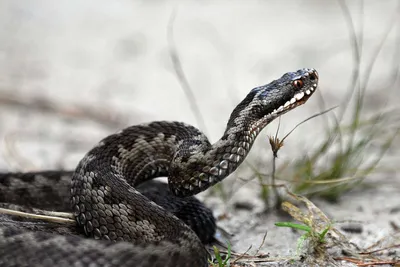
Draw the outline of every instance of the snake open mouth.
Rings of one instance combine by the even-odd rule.
[[[273,110],[270,115],[280,115],[292,109],[305,103],[317,89],[317,83],[312,83],[308,88],[301,91],[295,94],[292,98],[276,109]],[[318,76],[318,73],[317,75],[314,71],[309,74],[314,76],[317,80]],[[297,82],[297,80],[293,83]]]
[[[309,89],[307,89],[304,93],[303,91],[296,94],[288,101],[283,105],[273,111],[272,113],[279,113],[283,111],[289,110],[295,107],[305,103],[309,98],[315,91],[317,87],[317,84],[313,84],[313,86]]]

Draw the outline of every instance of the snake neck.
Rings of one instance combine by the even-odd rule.
[[[182,142],[178,150],[182,152],[177,155],[171,164],[169,179],[170,188],[177,196],[186,196],[196,194],[221,181],[237,169],[247,156],[256,138],[263,128],[277,117],[273,115],[259,115],[264,113],[259,107],[254,99],[254,95],[249,94],[233,111],[228,121],[226,129],[223,135],[217,142],[212,145],[208,145],[202,140],[198,140],[202,145],[194,145],[191,140]]]

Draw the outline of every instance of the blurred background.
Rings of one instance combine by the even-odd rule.
[[[0,137],[2,141],[0,163],[0,170],[36,170],[54,168],[72,169],[87,151],[103,137],[129,125],[156,120],[174,120],[187,122],[206,132],[212,143],[219,139],[224,130],[231,111],[253,88],[281,77],[284,73],[302,68],[315,68],[320,74],[320,89],[306,104],[282,117],[278,136],[281,138],[298,123],[311,116],[335,106],[334,110],[311,120],[302,125],[287,138],[277,160],[278,170],[283,170],[292,165],[282,179],[364,178],[365,171],[370,167],[376,170],[375,160],[379,158],[381,181],[393,181],[397,173],[399,141],[396,137],[399,126],[398,104],[400,96],[398,75],[400,55],[399,1],[281,1],[224,1],[194,0],[182,1],[154,0],[150,1],[128,0],[114,1],[40,0],[28,1],[0,0]],[[237,177],[255,177],[261,173],[269,184],[272,154],[267,136],[276,135],[278,119],[263,131],[247,161],[227,184],[243,184]],[[304,163],[307,156],[323,158],[320,162],[312,161],[311,174],[296,167]],[[301,192],[318,192],[327,188],[302,188],[291,186]],[[329,149],[318,154],[312,154],[324,143],[329,143]],[[334,185],[345,192],[350,188]],[[255,182],[255,190],[259,193],[259,182]],[[322,171],[315,171],[316,166],[321,166]],[[355,162],[351,166],[343,162]]]
[[[397,103],[400,90],[392,90],[392,97],[380,93],[384,87],[393,85],[399,59],[397,1],[323,1],[181,1],[12,1],[0,0],[0,93],[11,98],[17,97],[26,102],[51,102],[55,108],[62,104],[62,109],[77,105],[103,113],[94,115],[122,122],[108,130],[113,131],[126,125],[155,120],[179,120],[201,127],[214,142],[221,134],[233,108],[253,87],[270,82],[286,72],[305,67],[317,69],[320,75],[320,95],[329,107],[341,104],[352,81],[352,75],[357,65],[351,28],[346,20],[351,19],[357,36],[358,52],[361,56],[361,82],[365,82],[368,74],[367,106],[373,114]],[[2,133],[22,128],[34,132],[42,129],[44,134],[58,127],[60,123],[48,117],[41,123],[36,121],[40,117],[50,115],[27,108],[21,117],[12,110],[2,108],[0,119]],[[191,103],[182,87],[171,59],[171,44],[176,51],[202,117],[203,125],[192,111]],[[283,131],[290,129],[295,123],[320,110],[318,96],[314,96],[306,105],[282,118]],[[315,120],[296,133],[313,142],[320,133],[317,126],[321,121]],[[370,74],[365,71],[372,59],[376,60]],[[80,134],[74,136],[66,134],[70,138],[85,138]],[[59,132],[73,131],[69,126]],[[274,126],[265,132],[274,133]],[[342,5],[347,5],[347,15]],[[304,130],[308,125],[312,131]],[[379,55],[374,55],[379,47]]]

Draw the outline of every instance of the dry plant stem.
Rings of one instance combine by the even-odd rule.
[[[392,30],[394,25],[398,25],[396,21],[400,21],[400,2],[396,9],[395,13],[390,20],[383,35],[379,44],[376,48],[371,59],[370,63],[366,65],[366,69],[365,74],[366,72],[364,83],[361,85],[359,95],[357,106],[357,110],[358,112],[362,109],[363,101],[368,84],[373,68],[378,57],[387,39],[389,34]],[[394,74],[392,74],[393,80],[388,84],[388,88],[393,86],[392,90],[398,89],[394,85],[397,79],[398,71],[400,66],[400,62],[398,61],[398,57],[395,56]],[[399,44],[400,42],[400,31],[397,35],[397,48],[394,53],[399,56],[400,50]],[[384,112],[378,114],[376,121],[380,121],[384,116]],[[374,126],[378,126],[377,122]],[[387,98],[387,101],[391,98]],[[358,118],[359,116],[355,117]]]
[[[400,29],[398,29],[396,33],[396,38],[395,45],[396,49],[393,58],[393,63],[392,61],[393,66],[391,69],[391,77],[390,81],[385,89],[388,88],[392,88],[392,93],[394,93],[394,90],[397,90],[398,86],[394,86],[399,78],[400,64],[399,57],[400,59]],[[400,20],[400,6],[399,4],[397,11],[398,19],[399,20]],[[400,22],[399,21],[396,23],[398,24]]]
[[[259,252],[263,246],[265,242],[267,235],[268,231],[267,233],[266,231],[264,235],[261,243],[254,255],[260,254],[259,253]]]
[[[277,156],[273,155],[272,164],[272,171],[271,175],[272,181],[272,186],[275,196],[275,209],[280,209],[282,201],[282,199],[280,196],[279,192],[278,192],[275,180],[276,164],[276,160]]]
[[[21,98],[20,96],[10,93],[0,92],[0,105],[6,105],[18,108],[32,109],[35,110],[52,114],[60,115],[69,118],[91,120],[97,122],[110,128],[120,128],[126,125],[126,120],[127,116],[119,115],[109,110],[89,108],[84,106],[73,104],[64,105],[60,103],[56,104],[50,100],[45,98],[33,97],[29,99],[27,98]]]
[[[167,36],[169,48],[169,52],[173,65],[174,70],[180,84],[184,92],[186,97],[190,104],[190,107],[195,118],[200,127],[207,136],[208,132],[202,115],[197,103],[195,96],[183,70],[179,55],[174,41],[173,28],[174,23],[176,15],[176,10],[174,10],[170,18],[167,30]]]
[[[354,134],[359,125],[359,119],[361,111],[363,106],[365,94],[372,71],[376,61],[383,46],[387,39],[387,38],[393,27],[393,25],[397,25],[396,22],[399,16],[400,12],[400,3],[397,7],[396,12],[392,17],[388,24],[388,26],[385,31],[381,40],[371,58],[370,63],[366,65],[365,78],[358,88],[357,106],[355,110],[355,114],[353,116],[354,125],[352,129],[352,138],[350,141],[350,146],[352,146]],[[377,124],[374,125],[377,126]]]
[[[367,266],[386,265],[392,265],[400,263],[400,261],[395,261],[391,260],[387,261],[372,261],[366,262],[361,260],[348,257],[338,257],[334,259],[337,260],[342,260],[350,262],[355,264],[358,266]]]
[[[248,258],[257,258],[265,256],[266,255],[260,255],[259,252],[265,242],[267,234],[267,231],[264,235],[261,243],[254,255],[250,255],[248,254],[249,250],[253,247],[252,246],[251,244],[248,249],[243,253],[239,253],[231,252],[230,254],[233,256],[237,256],[237,258],[232,261],[232,264],[238,263],[241,259]],[[220,253],[224,254],[228,254],[228,252],[226,251],[220,251]]]
[[[352,86],[349,88],[355,88],[357,83],[357,89],[352,91],[351,89],[348,97],[342,110],[339,121],[341,121],[353,95],[353,91],[357,91],[358,93],[356,100],[356,107],[354,110],[352,121],[352,125],[350,139],[347,145],[348,147],[352,147],[354,142],[355,132],[358,128],[359,124],[359,120],[364,101],[365,93],[373,67],[374,67],[376,60],[383,46],[387,39],[388,34],[391,32],[393,25],[397,25],[395,22],[398,17],[400,9],[400,5],[397,6],[397,10],[388,25],[381,41],[377,47],[371,58],[371,62],[367,65],[365,73],[365,78],[362,83],[360,79],[361,50],[358,44],[358,39],[361,44],[362,40],[362,37],[358,38],[355,32],[355,28],[349,11],[347,6],[344,0],[338,0],[343,12],[344,17],[349,29],[350,38],[353,44],[353,53],[355,60],[356,65],[354,71],[354,75],[352,81]],[[362,32],[360,35],[362,36]]]
[[[289,133],[285,135],[283,139],[280,141],[282,142],[297,128],[304,123],[314,118],[322,115],[331,111],[332,110],[337,108],[339,106],[335,106],[320,112],[311,116],[297,124]]]
[[[277,130],[275,136],[274,144],[275,144],[272,150],[273,155],[272,164],[272,169],[271,178],[272,186],[275,196],[275,209],[280,209],[282,201],[282,199],[279,194],[277,187],[275,186],[276,182],[275,180],[276,166],[276,159],[278,156],[277,154],[279,150],[283,145],[283,140],[281,141],[279,141],[278,136],[277,138],[280,127],[281,118],[280,116]]]
[[[370,246],[365,249],[368,251],[370,251],[382,244],[387,238],[387,236],[384,237],[380,239]],[[396,231],[394,234],[393,232],[391,236],[394,236],[392,235],[396,234]]]
[[[312,184],[321,185],[325,184],[329,185],[333,183],[344,183],[352,181],[359,179],[361,179],[365,176],[362,174],[361,174],[357,176],[351,176],[347,177],[337,178],[329,180],[311,180],[301,181],[301,183]],[[299,183],[298,181],[290,180],[285,180],[291,183]]]
[[[384,248],[378,249],[372,251],[362,252],[359,254],[363,255],[374,254],[372,253],[381,252],[389,249],[396,248],[400,248],[400,244],[396,244],[396,245],[389,246]]]
[[[354,93],[353,87],[354,89],[358,83],[358,87],[360,84],[359,80],[360,74],[361,54],[355,29],[350,12],[344,0],[337,0],[342,10],[345,21],[348,27],[349,32],[349,37],[351,42],[351,46],[353,50],[353,56],[354,64],[351,81],[348,92],[344,99],[343,107],[339,116],[338,117],[338,121],[341,121],[350,103]]]
[[[235,252],[236,257],[237,256],[239,257],[235,259],[232,263],[233,264],[237,263],[240,259],[247,257],[245,256],[249,256],[248,254],[249,250],[253,247],[252,246],[251,244],[248,249],[243,253],[241,254],[236,254]]]
[[[361,96],[365,96],[365,91],[368,85],[371,74],[376,61],[388,37],[394,26],[394,25],[398,25],[397,20],[399,20],[400,14],[400,2],[397,6],[396,11],[391,18],[383,34],[383,38],[380,38],[380,42],[376,48],[371,58],[371,59],[370,63],[366,65],[365,75],[365,79],[363,79],[363,82],[361,86],[361,93],[360,91]],[[363,103],[363,101],[360,102]]]
[[[17,211],[9,209],[0,208],[0,214],[5,214],[13,216],[17,216],[31,219],[35,219],[43,221],[48,221],[58,223],[76,224],[75,223],[75,219],[74,221],[72,214],[68,213],[52,212],[48,212],[49,215],[42,215]]]
[[[286,134],[282,140],[279,140],[278,135],[280,127],[280,117],[279,119],[279,123],[274,137],[270,137],[269,140],[271,147],[272,155],[273,157],[272,162],[271,183],[276,198],[275,205],[275,209],[280,209],[282,203],[282,199],[277,189],[275,176],[276,172],[276,160],[278,156],[278,151],[282,148],[284,144],[284,140],[298,127],[302,124],[314,118],[324,114],[336,108],[338,106],[336,106],[326,110],[318,113],[306,119],[299,123],[287,134]],[[262,175],[259,172],[258,175]]]

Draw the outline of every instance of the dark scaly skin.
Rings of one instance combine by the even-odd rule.
[[[73,174],[71,193],[71,203],[77,223],[87,235],[97,239],[122,241],[118,243],[54,235],[38,232],[26,232],[10,227],[0,227],[0,263],[13,263],[17,265],[32,263],[39,258],[51,261],[47,266],[54,264],[61,265],[93,263],[99,265],[106,263],[113,266],[207,266],[208,254],[194,232],[180,220],[149,200],[134,188],[142,182],[159,176],[169,176],[169,188],[176,196],[185,197],[195,194],[222,180],[235,170],[246,157],[257,135],[269,122],[306,101],[317,88],[318,75],[314,69],[302,69],[293,73],[287,73],[279,79],[264,86],[254,88],[233,111],[222,138],[212,145],[202,133],[192,126],[176,122],[158,122],[130,127],[103,140],[84,157]]]
[[[0,208],[10,209],[37,214],[43,214],[36,209],[47,211],[70,212],[70,187],[73,171],[38,171],[40,172],[16,173],[0,173]],[[204,244],[208,244],[214,241],[214,236],[216,229],[216,222],[211,210],[194,197],[181,198],[173,195],[169,189],[167,184],[156,180],[151,180],[141,184],[137,188],[139,192],[165,209],[176,216],[186,224],[194,231]],[[84,231],[77,231],[76,227],[68,225],[60,225],[56,223],[34,223],[30,220],[14,216],[10,218],[8,216],[2,219],[0,214],[0,224],[12,225],[17,223],[19,227],[23,227],[29,230],[39,230],[63,234],[81,235]]]
[[[62,211],[70,211],[70,205],[69,201],[70,197],[70,193],[69,189],[73,172],[69,171],[42,171],[40,172],[18,173],[0,173],[0,203],[11,203],[27,207],[32,207],[45,210]]]

